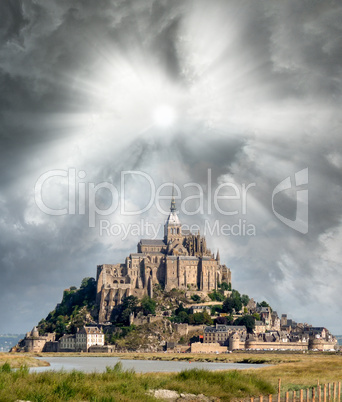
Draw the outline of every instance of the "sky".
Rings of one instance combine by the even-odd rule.
[[[82,0],[1,0],[0,5],[0,262],[0,333],[21,333],[29,330],[61,301],[63,290],[73,285],[79,286],[84,277],[96,277],[96,265],[123,262],[126,256],[135,251],[139,238],[153,238],[152,228],[159,229],[157,238],[162,238],[173,181],[180,222],[199,227],[213,253],[220,249],[221,262],[231,268],[233,287],[259,301],[265,300],[280,314],[286,313],[294,320],[328,328],[335,334],[342,334],[341,311],[342,173],[341,99],[342,79],[342,6],[340,1],[298,0],[172,0]]]

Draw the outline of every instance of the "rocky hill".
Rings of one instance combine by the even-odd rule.
[[[61,303],[57,304],[56,308],[48,314],[46,318],[41,320],[38,325],[39,334],[56,332],[57,338],[66,333],[71,334],[76,333],[77,329],[82,327],[87,324],[96,324],[97,313],[96,302],[96,282],[94,278],[84,278],[79,289],[73,286],[68,289],[64,290]]]
[[[124,298],[121,304],[113,309],[110,322],[103,326],[106,342],[110,344],[115,344],[119,350],[160,350],[168,342],[177,343],[185,345],[191,340],[197,339],[203,329],[203,325],[210,325],[214,323],[212,316],[223,312],[225,316],[217,319],[222,323],[234,323],[233,312],[245,309],[249,301],[248,295],[241,295],[235,290],[229,291],[228,284],[223,283],[218,290],[211,293],[203,300],[197,295],[187,296],[184,290],[173,289],[167,292],[162,289],[160,285],[154,285],[153,298],[146,296],[141,299],[131,296]],[[98,317],[98,307],[96,303],[96,281],[92,278],[84,278],[79,288],[73,286],[68,289],[64,290],[62,300],[48,316],[39,322],[38,327],[40,335],[55,332],[58,338],[65,334],[75,334],[78,328],[91,324],[96,325]],[[205,309],[201,312],[192,312],[191,306],[200,304],[204,302],[211,303],[209,311]],[[178,330],[178,324],[187,323],[192,330],[188,333]],[[260,319],[257,315],[251,319],[250,325],[254,324],[255,319]],[[241,324],[241,320],[236,324]]]

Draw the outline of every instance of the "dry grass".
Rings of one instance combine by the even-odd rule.
[[[313,355],[304,355],[299,358],[297,362],[292,362],[282,363],[274,366],[257,369],[257,374],[258,378],[269,381],[274,386],[276,386],[278,382],[278,378],[281,378],[282,384],[282,391],[293,390],[310,387],[309,388],[317,386],[317,381],[321,384],[342,381],[342,355],[331,355],[315,354]],[[246,372],[255,372],[255,370],[251,369]]]
[[[31,367],[35,367],[48,366],[51,365],[47,362],[40,360],[36,359],[35,356],[30,355],[21,353],[22,354],[8,353],[0,353],[0,365],[7,363],[13,368],[18,368],[24,366]]]
[[[0,400],[11,400],[13,391],[12,384],[16,383],[16,391],[12,398],[36,401],[89,400],[95,401],[128,400],[154,400],[145,393],[151,389],[172,389],[180,392],[199,393],[218,398],[222,401],[227,401],[276,392],[279,377],[282,381],[282,392],[317,386],[317,379],[321,384],[338,381],[342,381],[342,355],[315,353],[310,354],[244,353],[236,353],[224,355],[164,354],[116,354],[116,356],[136,359],[140,358],[171,360],[191,360],[220,361],[235,362],[244,360],[250,362],[265,361],[273,366],[241,371],[234,370],[217,372],[210,372],[203,370],[191,370],[181,373],[160,373],[136,374],[130,371],[123,372],[113,369],[103,374],[86,374],[78,372],[70,373],[61,372],[34,373],[30,374],[24,371],[16,373],[5,371],[0,375]],[[13,367],[18,367],[19,363],[40,365],[41,361],[34,360],[34,355],[1,353],[0,358],[0,365],[6,361]],[[79,356],[93,356],[88,354],[73,354]],[[51,356],[61,356],[61,354],[51,354]],[[67,356],[72,356],[72,354],[63,354]]]
[[[150,394],[150,390],[161,389],[175,390],[180,393],[202,394],[219,399],[221,401],[230,401],[235,398],[244,399],[256,394],[266,394],[275,392],[274,388],[266,381],[259,379],[255,372],[247,374],[241,371],[235,370],[220,372],[214,372],[203,370],[186,370],[182,372],[169,374],[164,373],[139,375],[130,370],[123,370],[120,364],[108,369],[106,373],[96,373],[86,374],[78,371],[68,372],[59,372],[49,371],[42,373],[29,373],[28,369],[11,370],[9,366],[6,364],[0,367],[0,401],[13,402],[19,400],[29,400],[33,402],[44,401],[62,402],[71,401],[113,402],[118,401],[153,401],[157,400]]]

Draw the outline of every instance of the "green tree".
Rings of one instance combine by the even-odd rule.
[[[212,325],[212,321],[213,322],[210,316],[207,312],[202,312],[198,313],[191,314],[187,317],[189,317],[189,324],[194,325],[206,324],[207,325]]]
[[[272,310],[272,309],[270,305],[265,301],[260,302],[262,303],[258,303],[258,306],[261,307],[269,307],[271,312]]]
[[[217,317],[215,321],[217,324],[226,325],[227,325],[227,317],[225,316],[221,316]]]
[[[203,324],[208,325],[212,325],[213,323],[213,322],[209,314],[206,311],[202,313],[203,315]]]
[[[255,319],[255,320],[260,321],[260,315],[258,313],[254,313],[253,316]]]
[[[240,317],[234,321],[234,325],[237,325],[246,326],[247,332],[252,334],[255,327],[255,319],[253,316],[249,315],[244,315],[246,316]]]
[[[198,302],[202,299],[201,298],[198,294],[195,294],[191,296],[191,299],[196,302]]]
[[[240,311],[242,309],[242,305],[241,296],[239,292],[235,290],[233,290],[230,296],[224,300],[222,308],[222,311],[229,314],[233,314],[234,309],[236,313]]]
[[[83,278],[80,289],[78,289],[74,286],[71,286],[70,289],[64,291],[62,301],[58,304],[54,310],[49,313],[45,320],[41,320],[38,325],[39,332],[42,334],[47,332],[50,333],[55,331],[59,334],[66,333],[74,333],[77,327],[83,326],[84,320],[84,315],[79,314],[80,309],[86,306],[85,313],[91,313],[96,301],[96,282],[94,278]],[[63,321],[58,317],[64,317]]]
[[[154,315],[156,310],[156,304],[155,300],[151,299],[149,296],[145,296],[142,300],[141,302],[141,306],[143,311],[143,314],[146,316],[150,314]]]
[[[58,338],[65,334],[66,333],[66,329],[65,318],[62,316],[58,316],[56,323],[56,334]]]
[[[138,301],[137,297],[133,296],[128,296],[123,299],[121,304],[116,307],[112,312],[112,316],[111,319],[113,323],[119,324],[127,326],[129,325],[129,318],[131,314],[136,312],[137,310]]]
[[[177,323],[189,323],[189,317],[186,311],[182,310],[184,311],[182,311],[174,318],[174,322]]]
[[[216,301],[224,301],[225,298],[223,294],[219,292],[218,292],[215,290],[213,290],[213,292],[208,294],[208,296],[209,296],[211,300]]]
[[[87,277],[82,280],[80,288],[83,289],[87,287],[89,282],[92,278],[88,277]]]
[[[225,313],[232,314],[234,310],[234,301],[232,297],[227,297],[224,301],[222,307],[222,311]]]
[[[225,291],[229,290],[229,284],[226,282],[222,282],[220,286],[221,290]]]
[[[248,306],[246,305],[248,304],[250,299],[248,295],[243,294],[241,297],[241,301],[244,306]]]
[[[182,303],[181,302],[179,306],[175,311],[175,315],[177,316],[180,312],[185,311],[188,315],[189,313],[189,309],[185,309]]]
[[[213,305],[215,306],[211,306],[211,315],[213,316],[218,313],[219,315],[222,311],[222,306],[218,305]]]
[[[241,297],[240,293],[236,290],[233,289],[230,297],[233,299],[234,303],[233,302],[233,307],[236,313],[240,311],[242,308],[242,304]]]

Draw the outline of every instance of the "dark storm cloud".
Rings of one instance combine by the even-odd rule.
[[[6,41],[14,38],[18,38],[20,34],[20,31],[24,28],[28,21],[26,19],[24,15],[21,1],[4,0],[0,6],[0,21],[1,29],[0,29],[2,40]]]
[[[157,184],[174,178],[179,187],[192,180],[206,187],[207,169],[211,169],[214,186],[231,179],[239,185],[254,183],[247,216],[224,217],[215,211],[209,218],[230,223],[241,217],[257,226],[257,236],[253,238],[214,236],[209,242],[212,247],[221,247],[221,257],[232,269],[235,286],[257,298],[267,298],[280,312],[288,312],[319,325],[334,325],[333,314],[319,322],[310,309],[322,314],[334,304],[338,310],[339,263],[337,251],[341,220],[342,146],[340,133],[342,8],[340,2],[320,1],[214,1],[89,1],[2,1],[0,5],[0,117],[1,175],[0,208],[1,302],[11,302],[11,311],[3,313],[1,331],[25,331],[50,310],[61,296],[61,289],[80,282],[83,276],[95,275],[96,264],[121,261],[136,242],[134,235],[125,242],[99,237],[97,228],[90,229],[84,216],[50,217],[39,213],[33,199],[34,184],[40,175],[50,169],[73,167],[87,172],[87,179],[96,183],[108,180],[119,188],[121,170],[141,170],[151,175]],[[187,92],[196,91],[190,105],[198,112],[194,121],[191,114],[182,117],[180,126],[174,132],[158,135],[151,129],[132,135],[136,117],[132,117],[127,127],[119,109],[125,100],[119,97],[114,105],[104,106],[100,77],[104,67],[120,75],[123,62],[133,65],[139,77],[144,69],[152,74],[158,71],[176,87]],[[289,229],[273,215],[271,202],[273,189],[283,178],[309,167],[309,233],[305,236]],[[278,194],[275,206],[285,216],[293,218],[296,192]],[[105,107],[112,116],[106,129],[93,133],[86,118],[88,114],[100,115]],[[128,195],[130,202],[142,205],[147,184],[131,179],[135,186]],[[145,216],[155,222],[165,219],[154,209]],[[204,216],[181,216],[189,223],[201,222]],[[62,204],[65,193],[56,191],[55,199]],[[190,195],[192,191],[183,189],[183,196]],[[103,135],[105,130],[113,134],[113,138]],[[336,284],[327,292],[333,277]],[[298,304],[306,305],[306,309],[298,310]],[[83,114],[73,121],[73,114]],[[115,219],[126,220],[116,213]]]

